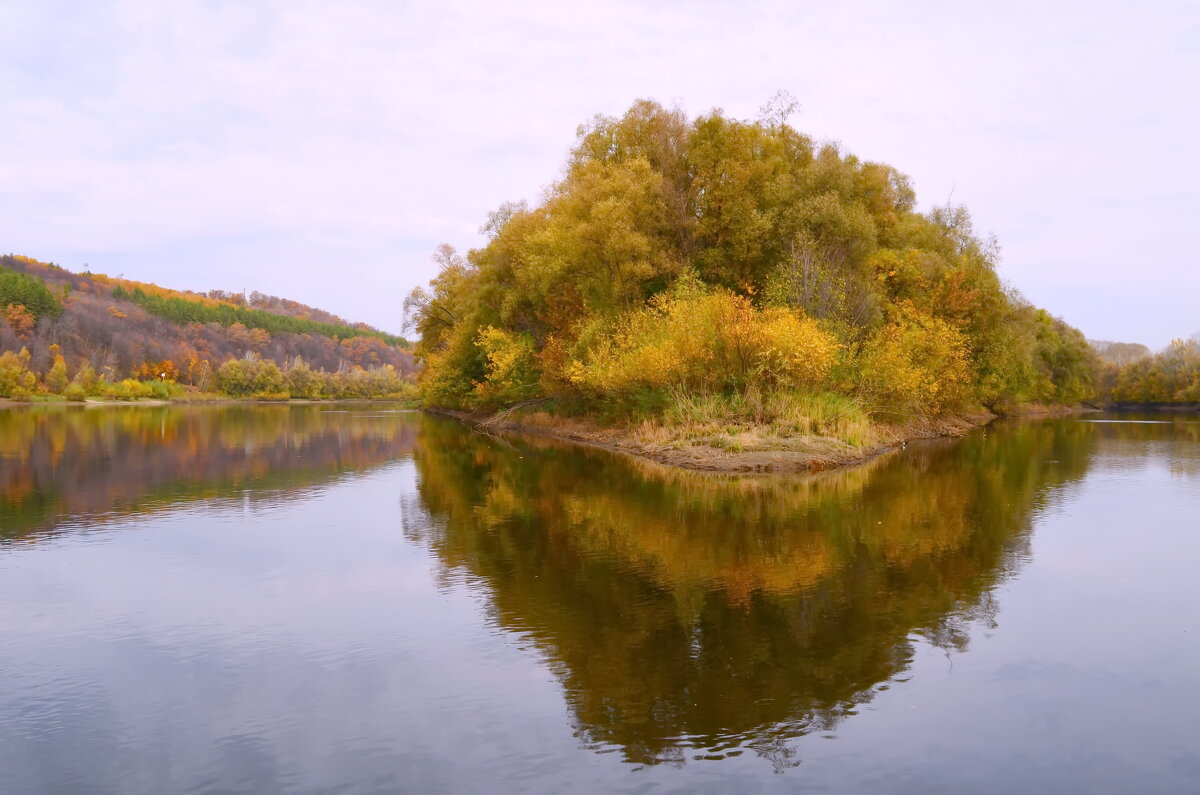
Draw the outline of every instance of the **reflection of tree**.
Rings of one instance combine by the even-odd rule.
[[[809,479],[737,479],[666,470],[621,457],[534,440],[501,444],[478,437],[465,441],[461,427],[429,419],[415,445],[421,503],[407,505],[409,531],[433,548],[449,571],[462,570],[486,584],[497,623],[535,638],[563,682],[581,739],[597,747],[617,744],[631,762],[670,762],[751,746],[777,766],[794,764],[787,741],[806,732],[831,729],[910,663],[914,632],[949,651],[965,649],[971,623],[996,621],[990,588],[1017,564],[1033,512],[1049,487],[1081,477],[1089,454],[1093,426],[1066,423],[1020,426],[951,444],[933,444],[866,467]]]
[[[1200,421],[1195,413],[1163,411],[1140,413],[1121,413],[1105,418],[1088,418],[1097,438],[1103,441],[1105,452],[1117,455],[1123,467],[1138,465],[1157,466],[1164,458],[1156,452],[1165,444],[1171,444],[1171,454],[1166,460],[1171,474],[1182,477],[1200,477]]]
[[[408,454],[417,427],[411,422],[361,414],[326,412],[318,406],[143,408],[0,411],[0,539],[46,530],[75,517],[144,512],[180,501],[233,495],[249,485],[259,489],[292,489],[326,480],[339,473],[376,465]]]

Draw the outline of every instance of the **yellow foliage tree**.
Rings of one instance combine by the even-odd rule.
[[[37,385],[37,378],[30,368],[31,357],[29,351],[23,347],[19,353],[9,351],[0,355],[0,397],[19,399],[27,399],[32,395]]]
[[[60,347],[55,343],[50,349],[53,356],[53,362],[45,377],[45,383],[50,392],[57,394],[63,394],[69,382],[66,362],[60,351]]]
[[[968,343],[963,333],[946,322],[919,311],[909,303],[903,302],[894,307],[893,317],[868,340],[859,358],[857,390],[876,412],[898,416],[918,414],[932,415],[963,402],[968,398],[971,384],[971,369]]]

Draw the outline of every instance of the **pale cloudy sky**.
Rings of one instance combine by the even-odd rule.
[[[639,96],[683,106],[692,116],[718,106],[734,117],[751,118],[776,90],[788,90],[802,105],[792,124],[820,139],[833,139],[863,158],[887,162],[912,176],[923,208],[952,199],[969,205],[979,230],[1000,237],[1003,277],[1033,300],[1097,337],[1155,345],[1200,331],[1200,265],[1190,233],[1200,212],[1200,4],[1193,2],[589,2],[404,2],[270,0],[101,2],[0,0],[0,250],[187,289],[255,289],[304,301],[395,332],[404,294],[433,275],[429,254],[443,240],[463,249],[477,245],[485,214],[505,200],[537,197],[559,173],[577,125],[596,113],[618,114]]]

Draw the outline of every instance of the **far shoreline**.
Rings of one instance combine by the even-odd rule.
[[[62,407],[93,408],[120,407],[211,406],[255,405],[260,406],[386,404],[399,405],[406,409],[416,411],[420,409],[411,400],[382,398],[344,398],[324,400],[302,399],[272,400],[249,398],[221,397],[202,400],[166,400],[154,398],[145,398],[129,400],[90,398],[84,401],[71,401],[63,399],[17,400],[0,397],[0,410],[41,407]]]

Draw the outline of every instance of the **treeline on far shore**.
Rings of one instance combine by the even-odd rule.
[[[1177,339],[1161,352],[1153,353],[1145,346],[1140,344],[1093,341],[1092,346],[1097,355],[1097,400],[1120,404],[1200,404],[1200,332],[1188,339]]]
[[[20,401],[60,397],[70,401],[85,401],[90,397],[115,400],[150,398],[166,400],[198,400],[216,397],[248,398],[262,400],[325,400],[370,399],[408,400],[415,399],[416,385],[389,364],[369,369],[355,368],[331,373],[314,369],[298,357],[282,368],[273,361],[252,357],[229,360],[204,375],[197,384],[183,384],[176,380],[177,373],[170,361],[147,364],[130,377],[117,380],[98,374],[87,362],[71,373],[61,352],[53,351],[53,364],[41,376],[31,368],[31,354],[23,347],[19,352],[7,351],[0,355],[0,397]]]

